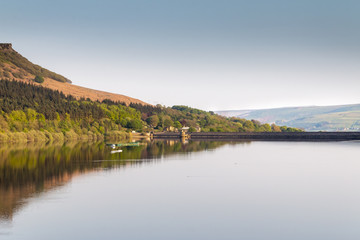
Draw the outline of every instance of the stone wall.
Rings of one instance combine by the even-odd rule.
[[[190,134],[190,139],[197,140],[249,140],[287,141],[341,141],[356,140],[360,140],[360,132],[253,132],[249,133],[229,132],[195,132]],[[154,133],[153,137],[159,139],[179,138],[181,137],[180,133]]]

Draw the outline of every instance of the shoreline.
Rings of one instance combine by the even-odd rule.
[[[37,130],[31,130],[27,132],[0,132],[0,144],[6,144],[13,143],[11,144],[20,143],[36,143],[41,142],[45,143],[54,142],[80,141],[98,141],[107,139],[116,140],[120,140],[131,139],[131,134],[127,132],[119,131],[112,131],[105,134],[94,133],[90,131],[86,134],[81,134],[77,133],[73,130],[65,132],[51,132],[44,130],[45,131]]]

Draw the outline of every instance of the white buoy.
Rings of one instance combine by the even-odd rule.
[[[112,153],[111,154],[117,153],[121,153],[123,151],[121,150],[114,150],[110,152]]]

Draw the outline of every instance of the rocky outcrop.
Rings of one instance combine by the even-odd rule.
[[[0,50],[12,50],[12,44],[10,43],[0,43]]]

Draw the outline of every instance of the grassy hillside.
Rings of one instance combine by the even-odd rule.
[[[282,125],[283,124],[292,127],[302,128],[309,131],[358,131],[360,128],[360,104],[355,104],[353,105],[326,106],[298,107],[282,108],[272,109],[254,110],[224,111],[220,111],[217,113],[228,116],[235,116],[250,119],[255,119],[265,123],[274,123]]]
[[[40,76],[44,78],[49,78],[61,82],[67,82],[71,83],[71,81],[63,76],[43,68],[41,66],[33,64],[27,59],[14,50],[13,50],[11,45],[0,45],[0,77],[15,78],[23,79],[31,75],[36,76]]]
[[[84,98],[88,98],[94,101],[102,101],[106,99],[109,99],[113,101],[119,101],[127,104],[128,105],[131,103],[148,104],[140,100],[119,94],[118,94],[95,90],[71,84],[71,81],[63,76],[43,68],[41,66],[34,64],[13,49],[11,44],[0,44],[0,79],[22,81],[22,82],[31,83],[35,85],[41,85],[47,88],[60,91],[67,95],[71,95],[77,99]],[[35,81],[35,77],[40,80]]]

